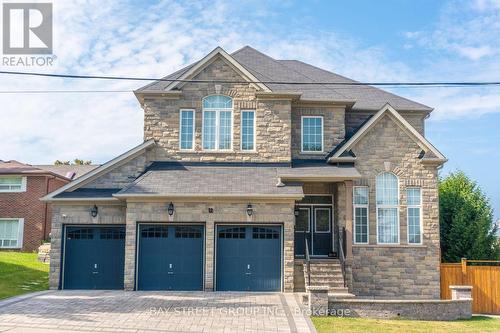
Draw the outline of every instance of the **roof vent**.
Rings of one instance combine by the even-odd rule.
[[[66,173],[65,177],[69,179],[73,179],[76,174],[75,172],[70,171]]]

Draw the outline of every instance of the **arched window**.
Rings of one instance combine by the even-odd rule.
[[[378,175],[376,179],[376,193],[377,215],[377,242],[383,244],[399,244],[399,182],[397,176],[389,172],[385,172]]]
[[[232,119],[233,101],[231,97],[223,95],[211,95],[204,98],[202,102],[203,106],[203,133],[202,137],[204,150],[230,150],[232,147],[232,134],[233,130],[232,125]]]

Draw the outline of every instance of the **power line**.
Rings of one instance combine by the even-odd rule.
[[[345,86],[364,86],[417,87],[429,86],[432,87],[464,87],[487,86],[500,86],[500,81],[466,82],[358,82],[354,81],[344,82],[308,82],[286,81],[248,81],[226,80],[200,80],[190,79],[186,80],[178,79],[156,78],[137,77],[117,76],[87,75],[61,74],[55,74],[32,72],[4,71],[0,71],[0,74],[12,75],[31,76],[74,79],[91,79],[114,80],[139,81],[158,81],[169,82],[192,83],[210,83],[214,84],[218,83],[227,84],[244,84],[253,83],[287,85],[322,85]]]

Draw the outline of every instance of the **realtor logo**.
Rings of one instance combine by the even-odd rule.
[[[19,55],[24,54],[52,54],[53,46],[53,12],[52,3],[3,3],[3,53],[11,55],[15,54]]]

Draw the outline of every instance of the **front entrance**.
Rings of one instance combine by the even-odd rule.
[[[319,256],[317,257],[328,256],[333,250],[332,206],[333,205],[327,203],[332,201],[330,196],[321,197],[306,197],[303,201],[299,203],[299,213],[296,218],[295,227],[295,238],[294,240],[295,256],[301,257],[305,256],[305,247],[307,242],[310,256]]]

